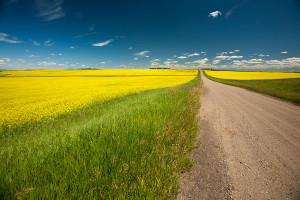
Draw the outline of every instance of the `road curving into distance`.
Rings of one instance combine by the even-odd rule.
[[[199,138],[202,144],[193,152],[192,157],[194,164],[193,168],[188,172],[183,174],[180,183],[178,199],[294,199],[300,199],[300,106],[295,105],[272,97],[253,92],[243,89],[211,81],[202,75],[203,85],[202,104],[200,112],[201,117]]]

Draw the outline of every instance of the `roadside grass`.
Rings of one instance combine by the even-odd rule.
[[[300,105],[300,79],[289,79],[267,80],[241,80],[221,79],[213,77],[207,75],[203,69],[203,74],[208,78],[214,81],[230,85],[244,88],[265,94],[272,96],[292,102],[296,104]]]
[[[198,126],[197,114],[200,106],[200,75],[186,85],[170,88],[153,90],[130,95],[98,104],[57,117],[44,123],[36,123],[14,129],[2,131],[0,142],[0,199],[167,199],[176,198],[180,173],[191,167],[191,163],[189,159],[189,153],[193,148]]]

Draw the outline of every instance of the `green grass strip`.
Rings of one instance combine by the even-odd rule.
[[[241,80],[221,79],[213,77],[212,77],[206,74],[204,70],[203,69],[203,74],[208,78],[214,81],[234,86],[245,88],[254,91],[272,96],[289,101],[298,105],[300,105],[300,79],[291,79],[269,80]]]
[[[5,133],[6,136],[0,139],[0,199],[168,199],[176,197],[178,188],[178,180],[181,172],[192,166],[189,159],[189,152],[193,149],[198,127],[197,115],[200,104],[200,75],[195,79],[187,84],[173,88],[160,89],[134,94],[113,100],[58,117],[45,123],[37,123],[15,129]]]

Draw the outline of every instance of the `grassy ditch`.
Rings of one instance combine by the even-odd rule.
[[[296,104],[300,105],[300,79],[291,79],[269,80],[239,80],[221,79],[212,77],[207,75],[203,69],[203,74],[208,78],[214,81],[230,85],[244,88],[265,94],[272,96],[292,102]]]
[[[43,123],[39,123],[12,130],[0,139],[0,199],[169,199],[177,196],[179,173],[191,167],[188,153],[192,150],[198,127],[197,115],[199,107],[200,89],[199,74],[196,79],[184,85],[172,88],[154,90],[130,95],[69,113]]]

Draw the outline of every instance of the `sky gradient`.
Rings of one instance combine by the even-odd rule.
[[[300,0],[187,0],[183,1],[175,0],[97,0],[1,0],[0,5],[0,69],[57,69],[80,68],[101,68],[105,69],[124,68],[140,68],[159,67],[182,68],[205,68],[251,70],[300,71]]]

